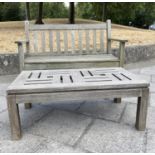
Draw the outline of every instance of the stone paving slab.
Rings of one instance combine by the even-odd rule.
[[[148,110],[147,123],[147,128],[155,130],[155,107],[149,107]]]
[[[3,111],[7,110],[7,107],[6,96],[0,95],[0,113]]]
[[[89,116],[94,116],[92,117],[99,118],[109,120],[117,122],[119,121],[126,104],[125,103],[119,104],[113,103],[113,100],[105,99],[107,100],[91,101],[87,101],[82,105],[78,111],[79,112]]]
[[[142,74],[151,75],[155,75],[155,66],[150,66],[152,67],[145,67],[141,69],[140,73]]]
[[[57,142],[56,142],[53,140],[48,140],[43,144],[42,144],[35,148],[36,152],[35,150],[35,153],[86,153],[86,151],[79,148],[74,148],[71,146],[67,145]]]
[[[32,127],[28,129],[28,133],[45,137],[49,139],[52,139],[58,142],[62,142],[66,144],[73,145],[75,145],[74,144],[82,134],[89,124],[90,122],[91,124],[91,119],[85,116],[73,113],[74,112],[70,112],[64,111],[56,110],[54,111],[38,122]]]
[[[154,82],[155,84],[155,75],[151,75],[151,82]]]
[[[150,91],[151,93],[155,93],[155,83],[150,83]]]
[[[6,96],[6,91],[7,87],[11,84],[9,83],[2,83],[4,84],[0,84],[0,95],[3,96],[1,95]]]
[[[138,98],[134,97],[127,98],[129,97],[125,98],[122,98],[122,102],[129,103],[131,103],[134,104],[132,103],[137,104],[137,99]]]
[[[145,131],[138,131],[134,128],[130,126],[120,124],[111,122],[109,122],[102,120],[96,120],[95,122],[90,129],[84,136],[79,144],[79,146],[83,148],[92,152],[105,153],[124,152],[128,153],[129,152],[142,152],[143,150],[143,143]]]
[[[46,106],[53,107],[53,109],[64,110],[71,111],[75,111],[80,108],[80,106],[85,102],[83,101],[74,101],[68,102],[64,101],[66,102],[58,102],[44,103],[40,103],[40,105]]]
[[[150,106],[151,106],[155,107],[155,93],[150,93]]]
[[[0,152],[3,153],[32,153],[35,147],[36,147],[45,141],[45,139],[44,138],[32,135],[31,135],[28,134],[24,135],[22,139],[20,141],[16,141],[6,140],[0,141]]]
[[[155,130],[151,130],[149,129],[147,133],[147,141],[146,152],[149,153],[155,153]]]
[[[49,112],[53,110],[52,106],[50,109],[50,107],[42,106],[36,104],[35,103],[31,109],[26,109],[24,108],[24,104],[20,104],[19,107],[20,116],[21,120],[21,124],[22,128],[28,128],[33,125],[33,124],[39,120],[44,116],[48,114]],[[0,113],[0,122],[2,122],[6,124],[10,124],[9,123],[8,111],[3,111],[5,112]]]
[[[136,117],[136,113],[137,105],[136,104],[132,104],[128,103],[126,107],[123,115],[121,121],[121,123],[129,125],[133,127],[135,126]]]

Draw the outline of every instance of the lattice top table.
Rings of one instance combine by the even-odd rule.
[[[20,139],[22,135],[20,120],[18,104],[23,103],[31,107],[31,103],[44,103],[46,102],[51,103],[52,101],[89,100],[96,100],[106,98],[112,98],[133,97],[138,97],[137,106],[136,123],[135,125],[138,130],[145,130],[146,124],[147,113],[147,109],[149,101],[149,82],[146,81],[122,68],[94,68],[92,69],[79,69],[57,70],[41,70],[25,71],[21,72],[14,82],[8,87],[7,92],[7,100],[8,108],[11,130],[12,139],[15,140]]]
[[[149,82],[140,78],[140,77],[133,74],[129,72],[122,68],[92,68],[90,69],[77,69],[55,70],[41,70],[25,71],[21,72],[21,73],[16,79],[8,88],[7,92],[10,94],[19,93],[48,92],[65,91],[80,90],[107,89],[132,88],[147,87],[149,86]]]

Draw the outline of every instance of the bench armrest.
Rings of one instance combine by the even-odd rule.
[[[16,41],[14,42],[18,45],[27,44],[30,42],[25,40],[21,40],[20,41]]]
[[[120,67],[123,67],[124,63],[125,55],[125,44],[128,40],[121,39],[109,38],[108,41],[111,47],[111,42],[114,41],[115,41],[119,42],[119,55]]]
[[[123,43],[128,42],[128,40],[120,39],[111,38],[108,40],[112,41],[123,42],[125,42]]]
[[[23,70],[24,66],[24,51],[28,52],[29,50],[29,41],[24,40],[22,41],[15,41],[15,42],[18,46],[19,62],[19,66],[20,72]],[[25,50],[23,45],[25,44],[26,46],[26,50]]]

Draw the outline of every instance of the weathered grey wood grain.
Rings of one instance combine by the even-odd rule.
[[[21,126],[20,122],[19,111],[18,104],[16,104],[16,96],[14,95],[8,95],[7,98],[8,110],[10,123],[11,131],[11,136],[12,140],[18,140],[20,139],[22,135],[21,134]]]
[[[142,131],[145,130],[146,126],[147,113],[149,98],[149,88],[145,88],[143,89],[142,90],[142,96],[138,97],[137,111],[136,118],[136,123],[135,125],[137,129]]]
[[[45,52],[45,45],[46,47],[45,38],[45,32],[41,32],[41,39],[42,47],[42,51]]]
[[[38,32],[36,30],[33,35],[33,40],[34,52],[38,52]]]
[[[64,32],[64,51],[67,52],[68,50],[68,33],[66,29]]]
[[[96,30],[93,30],[93,52],[96,52],[97,50],[97,46],[96,43],[97,45],[96,40]]]
[[[146,126],[147,109],[149,97],[149,82],[142,79],[138,76],[131,73],[122,68],[84,68],[82,69],[46,70],[39,70],[23,71],[7,89],[7,99],[9,115],[10,120],[11,128],[12,139],[16,139],[16,140],[21,138],[21,129],[18,105],[17,103],[27,103],[26,107],[27,105],[30,109],[31,103],[43,102],[44,103],[52,101],[50,100],[59,101],[65,101],[88,100],[94,100],[101,99],[109,97],[117,98],[126,97],[138,97],[137,113],[136,118],[136,123],[135,125],[138,130],[144,130]]]
[[[56,39],[57,47],[57,51],[58,53],[61,52],[61,48],[60,39],[60,31],[57,31],[56,34]]]
[[[83,50],[82,45],[82,31],[79,31],[78,34],[78,43],[79,49],[79,53],[82,53]]]
[[[53,52],[53,32],[51,31],[49,31],[49,44],[50,52]]]
[[[89,30],[87,30],[85,31],[86,35],[85,33],[86,37],[86,51],[88,51],[89,53],[90,49],[90,44],[89,46],[90,39],[89,34]]]
[[[102,29],[100,32],[100,46],[101,52],[104,52],[104,31]],[[108,51],[108,53],[109,53],[109,52]]]
[[[124,62],[124,57],[125,57],[124,53],[125,45],[126,40],[119,39],[115,39],[111,38],[111,21],[108,19],[106,23],[96,24],[55,24],[33,25],[26,21],[25,24],[26,40],[28,41],[26,44],[26,57],[24,57],[24,61],[20,60],[23,64],[22,70],[27,69],[44,69],[63,68],[67,68],[69,65],[69,68],[73,68],[73,66],[77,68],[82,67],[87,67],[91,62],[91,66],[95,65],[97,67],[111,67],[123,66]],[[118,58],[114,56],[110,59],[104,58],[103,57],[105,53],[110,54],[111,50],[111,41],[120,41],[120,47],[119,49],[120,55]],[[100,54],[99,57],[102,57],[102,65],[100,59],[100,58],[94,60],[89,58],[89,55],[96,55]],[[48,31],[49,35],[49,47],[48,44],[45,35]],[[30,33],[35,33],[30,41]],[[71,58],[75,64],[71,66],[70,61]],[[36,65],[36,61],[33,56],[36,56],[36,59],[40,59]],[[61,61],[57,61],[57,56],[60,56]],[[107,41],[107,49],[106,51],[104,45]],[[74,58],[79,55],[77,62]],[[106,31],[106,39],[104,36],[104,31]],[[82,56],[84,55],[85,60],[84,62]],[[78,42],[78,47],[76,47],[76,42]],[[27,62],[30,58],[32,62]],[[66,59],[70,63],[66,64]],[[67,56],[76,56],[74,57],[66,57]],[[29,48],[33,46],[32,50]],[[53,61],[55,58],[57,62]],[[97,36],[97,32],[101,32],[98,34]],[[39,35],[39,34],[41,34],[41,39]],[[93,34],[93,37],[89,36]],[[116,59],[113,61],[113,57]],[[49,61],[45,61],[46,58]],[[61,64],[65,62],[65,65]],[[82,59],[80,62],[79,58]],[[99,35],[99,38],[96,37]],[[88,58],[85,57],[88,56]],[[51,58],[46,57],[52,57]]]
[[[106,24],[48,24],[40,25],[34,24],[36,25],[30,25],[29,29],[33,31],[48,30],[52,30],[50,29],[55,30],[91,30],[102,29],[106,29]]]

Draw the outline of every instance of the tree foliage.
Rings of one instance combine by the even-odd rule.
[[[21,20],[21,14],[20,3],[14,2],[10,3],[6,3],[2,2],[4,3],[0,3],[0,20],[3,21],[10,21]]]
[[[134,2],[112,2],[114,3],[106,2],[95,2],[89,3],[86,2],[82,3],[78,3],[77,6],[77,16],[81,18],[84,18],[97,20],[104,21],[109,18],[110,19],[115,23],[126,25],[129,25],[129,22],[132,22],[132,25],[139,27],[146,27],[155,21],[155,3],[141,2],[142,3]]]

